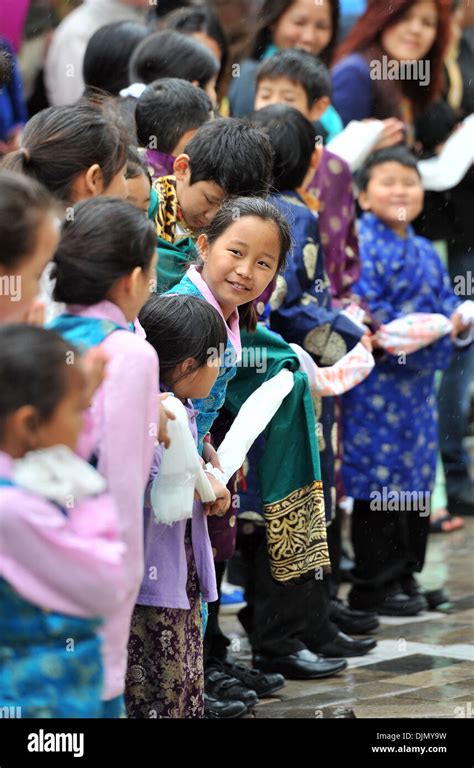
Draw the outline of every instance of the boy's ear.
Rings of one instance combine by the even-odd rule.
[[[175,160],[173,165],[173,169],[176,176],[180,181],[184,181],[186,175],[189,170],[190,172],[190,159],[188,155],[183,153],[177,156]]]
[[[364,190],[359,193],[358,202],[360,207],[365,211],[371,210],[370,209],[370,205],[369,198],[366,191]]]
[[[331,104],[330,97],[324,96],[315,101],[312,106],[310,110],[309,118],[311,122],[319,120]]]
[[[202,261],[205,263],[207,259],[209,248],[207,236],[205,234],[201,234],[198,238],[197,243],[198,248]]]

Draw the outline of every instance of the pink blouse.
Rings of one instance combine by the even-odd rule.
[[[68,305],[66,311],[70,314],[109,320],[123,326],[125,332],[116,331],[110,334],[101,345],[108,358],[106,378],[96,394],[90,412],[90,420],[81,443],[89,442],[99,457],[97,469],[105,479],[118,508],[121,537],[127,548],[125,559],[126,582],[127,588],[125,597],[121,604],[109,617],[103,631],[106,674],[104,699],[109,700],[123,693],[127,659],[127,649],[131,616],[142,581],[144,566],[143,501],[158,434],[158,358],[155,350],[145,341],[143,330],[137,321],[135,333],[129,332],[126,319],[119,307],[111,302],[103,301],[90,307]]]
[[[82,617],[109,616],[115,612],[124,599],[126,592],[125,574],[123,564],[125,548],[119,537],[116,506],[108,493],[85,499],[67,510],[67,516],[52,502],[17,486],[0,487],[0,576],[23,598],[44,610]],[[0,478],[12,481],[13,459],[4,452],[0,452]]]

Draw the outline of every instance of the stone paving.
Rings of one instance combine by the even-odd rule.
[[[357,718],[451,718],[474,717],[474,518],[466,518],[465,529],[449,534],[430,534],[427,562],[419,581],[429,590],[445,585],[454,607],[450,613],[428,612],[412,618],[381,618],[381,625],[376,634],[378,647],[366,656],[349,660],[348,670],[333,678],[313,681],[288,681],[286,686],[272,697],[262,700],[251,716],[259,718],[317,718],[338,716],[340,708],[351,708]],[[236,659],[250,663],[250,648],[244,632],[235,616],[223,616],[221,622],[222,630],[232,638]]]

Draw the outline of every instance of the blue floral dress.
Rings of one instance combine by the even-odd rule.
[[[435,372],[448,366],[453,349],[451,338],[447,336],[421,350],[403,357],[385,354],[365,381],[343,396],[344,484],[347,495],[362,500],[369,500],[373,492],[383,492],[384,487],[391,495],[406,492],[431,493],[434,482],[438,444]],[[406,238],[401,238],[372,214],[368,213],[361,218],[359,235],[362,266],[361,277],[352,289],[365,300],[375,320],[381,323],[386,323],[410,313],[441,313],[449,318],[459,303],[453,292],[448,275],[431,243],[427,240],[414,234],[412,227],[408,227]]]

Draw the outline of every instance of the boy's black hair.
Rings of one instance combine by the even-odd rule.
[[[53,295],[56,301],[90,306],[104,300],[115,282],[138,267],[145,269],[149,268],[156,246],[156,239],[153,225],[137,208],[125,201],[108,197],[98,197],[83,201],[74,207],[72,219],[63,221],[61,239],[54,257],[52,275],[56,282]]]
[[[0,176],[0,265],[7,270],[13,269],[26,257],[33,251],[36,244],[38,229],[47,213],[55,213],[58,208],[57,203],[44,186],[19,174],[2,170]]]
[[[106,103],[100,106],[81,101],[75,104],[48,108],[34,115],[25,126],[22,138],[23,149],[8,154],[2,164],[4,168],[22,173],[43,183],[51,193],[64,202],[69,203],[74,182],[80,173],[86,171],[95,163],[100,166],[105,187],[109,185],[112,179],[125,165],[128,141],[128,136],[115,111]]]
[[[331,77],[328,69],[321,60],[305,51],[294,49],[284,49],[266,59],[259,65],[256,76],[257,87],[264,78],[272,79],[283,77],[301,85],[306,93],[309,107],[310,109],[319,98],[331,96]]]
[[[46,421],[52,414],[66,393],[67,385],[68,357],[73,347],[53,331],[24,324],[12,324],[0,327],[0,379],[3,383],[0,389],[0,439],[4,439],[5,422],[13,413],[24,406],[30,405],[35,407],[40,422]]]
[[[162,78],[149,84],[137,101],[135,113],[135,117],[138,141],[141,146],[151,148],[170,155],[184,134],[193,129],[197,129],[211,118],[213,111],[212,103],[209,97],[202,89],[194,87],[189,81],[176,78]]]
[[[381,164],[391,162],[396,162],[406,167],[413,168],[421,179],[417,163],[417,159],[413,154],[406,146],[399,145],[393,147],[382,149],[371,154],[367,159],[356,175],[356,184],[359,192],[366,190],[370,181],[372,169]]]
[[[130,81],[149,84],[155,80],[166,77],[180,78],[192,82],[196,80],[203,89],[211,79],[219,74],[219,64],[208,48],[192,37],[170,30],[153,33],[147,38],[135,49],[130,64]]]
[[[83,64],[83,77],[86,87],[100,90],[113,95],[118,95],[120,91],[129,85],[129,65],[130,59],[135,49],[150,33],[149,28],[142,24],[131,21],[120,21],[100,27],[92,36],[89,41],[85,52]]]
[[[177,382],[170,379],[174,369],[188,358],[195,358],[196,364],[188,373],[199,369],[208,362],[211,350],[225,349],[227,341],[227,333],[224,321],[215,308],[206,301],[189,295],[161,295],[153,294],[140,312],[139,319],[146,333],[147,340],[154,348],[158,354],[160,362],[160,378],[166,385],[171,386]]]
[[[147,164],[144,158],[134,146],[130,145],[128,148],[127,159],[126,178],[131,179],[139,177],[140,175],[144,175],[148,180],[151,187],[152,179]]]
[[[272,151],[269,139],[265,134],[247,120],[236,118],[221,118],[202,125],[185,148],[185,152],[190,157],[191,185],[200,181],[213,181],[223,189],[227,196],[236,195],[253,195],[266,196],[269,192],[272,176]]]
[[[287,105],[280,104],[270,106],[253,113],[251,119],[255,125],[265,130],[269,137],[273,151],[273,186],[280,192],[286,190],[295,190],[300,187],[308,171],[312,154],[315,148],[316,129],[312,123],[308,120],[297,110]]]
[[[191,6],[195,0],[160,0],[155,6],[155,10],[156,16],[160,19],[170,13],[183,6]]]

